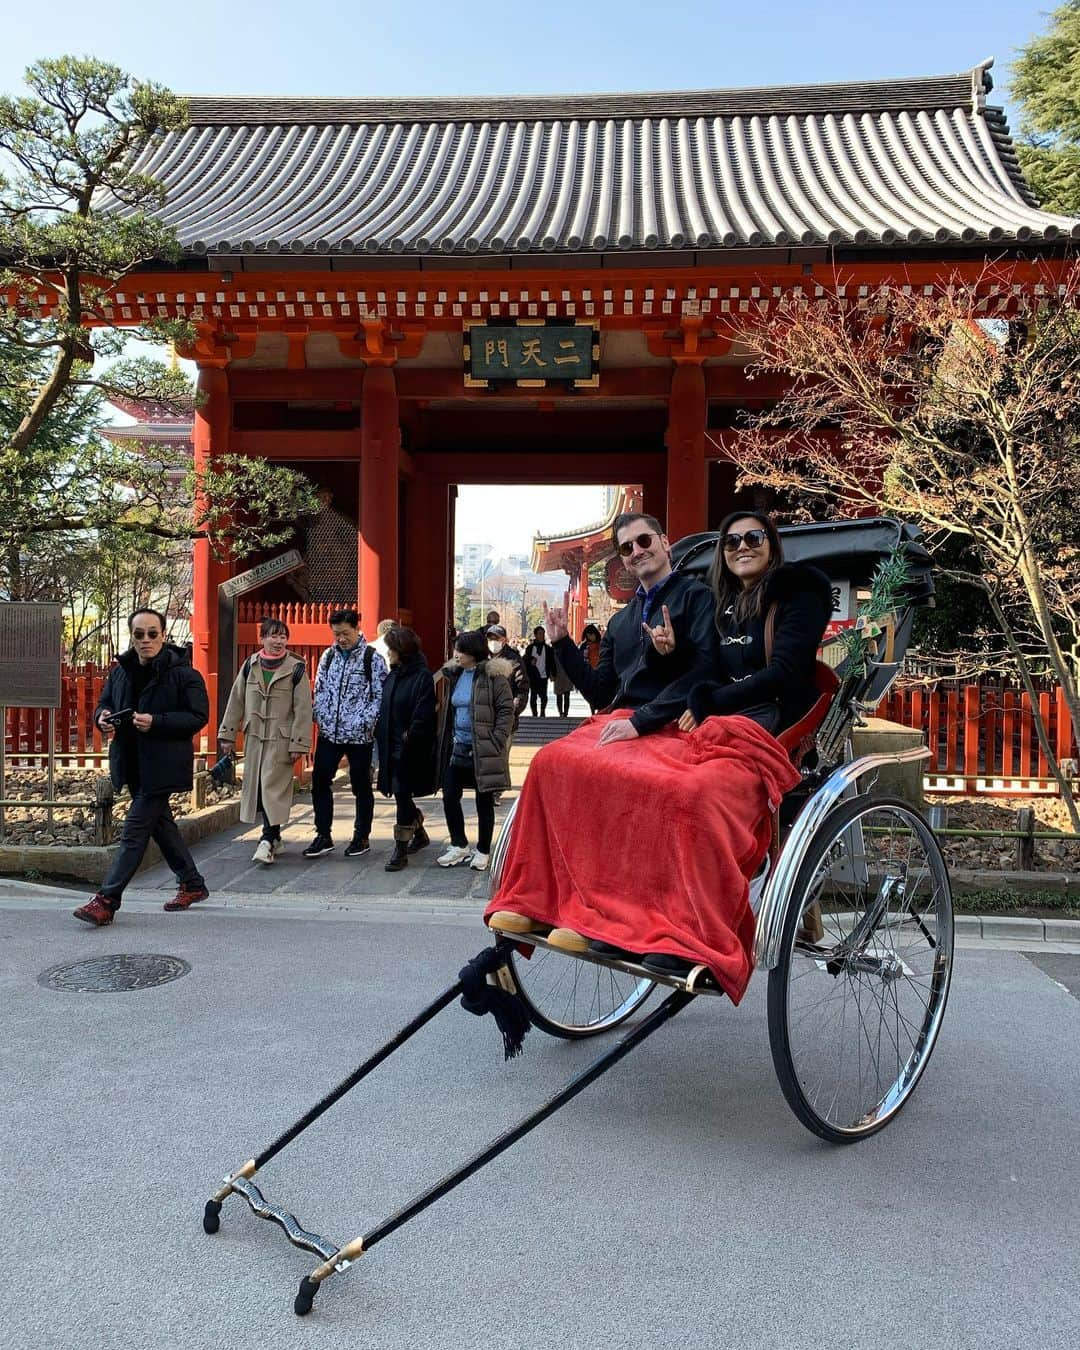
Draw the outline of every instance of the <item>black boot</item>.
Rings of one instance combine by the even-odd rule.
[[[402,840],[396,840],[393,853],[383,868],[388,872],[395,872],[404,869],[408,863],[409,846]]]

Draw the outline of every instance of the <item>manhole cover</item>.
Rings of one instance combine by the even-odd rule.
[[[71,992],[92,993],[122,992],[156,987],[186,975],[191,969],[190,964],[180,958],[164,955],[121,954],[81,960],[52,967],[38,976],[38,983],[48,989]]]

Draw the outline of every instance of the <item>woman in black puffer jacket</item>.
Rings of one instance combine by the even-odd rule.
[[[716,603],[716,626],[719,636],[716,646],[717,679],[697,684],[690,692],[688,710],[679,725],[688,731],[712,714],[749,716],[774,735],[797,722],[816,701],[815,661],[832,609],[831,585],[826,575],[810,565],[784,563],[780,537],[770,517],[749,510],[731,513],[721,524],[716,554],[708,578]],[[771,652],[766,660],[766,629],[772,611]]]

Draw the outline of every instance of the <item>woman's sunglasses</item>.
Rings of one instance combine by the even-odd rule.
[[[617,552],[622,557],[628,557],[632,554],[635,543],[642,550],[648,549],[652,544],[655,537],[652,533],[644,532],[631,539],[618,544]]]
[[[767,538],[767,532],[762,529],[753,529],[744,534],[734,533],[729,533],[725,535],[722,541],[724,552],[734,552],[745,542],[749,548],[754,549],[760,548]]]

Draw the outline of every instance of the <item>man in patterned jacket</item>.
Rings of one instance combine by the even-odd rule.
[[[344,856],[358,857],[368,853],[374,806],[370,769],[375,728],[378,718],[387,666],[382,656],[364,638],[355,609],[332,612],[329,621],[335,643],[321,655],[316,675],[312,715],[319,729],[312,774],[312,796],[316,836],[303,855],[313,859],[333,852],[333,804],[332,781],[343,758],[348,759],[351,787],[356,803],[353,836]]]

